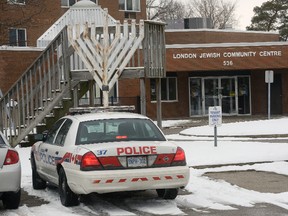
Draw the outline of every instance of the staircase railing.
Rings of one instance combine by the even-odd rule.
[[[50,114],[54,107],[61,105],[60,102],[64,97],[71,97],[69,96],[71,89],[78,83],[70,81],[70,63],[68,49],[67,29],[65,27],[55,38],[50,44],[10,89],[0,100],[0,113],[1,119],[0,124],[0,128],[13,147],[15,146],[23,140],[30,132],[34,130],[37,125],[44,124],[43,119]]]

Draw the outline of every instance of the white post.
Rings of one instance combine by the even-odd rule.
[[[268,119],[270,119],[271,115],[271,83],[275,82],[274,81],[274,72],[271,70],[266,70],[265,73],[265,81],[268,85]]]
[[[109,41],[108,22],[108,12],[106,8],[105,11],[105,20],[103,30],[103,37],[104,35],[103,42],[103,48],[104,46],[103,53],[103,66],[102,64],[103,72],[102,82],[103,100],[103,105],[104,107],[108,107],[109,105],[109,94],[108,75],[108,59]]]
[[[270,119],[271,113],[271,84],[269,81],[268,86],[268,119]]]

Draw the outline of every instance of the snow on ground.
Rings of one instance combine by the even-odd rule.
[[[262,120],[256,121],[251,121],[232,123],[223,124],[223,125],[218,127],[217,130],[217,134],[220,136],[236,136],[247,135],[245,136],[254,135],[263,135],[288,134],[288,127],[287,129],[288,122],[288,118],[281,118],[279,119]],[[208,125],[207,126],[197,127],[193,127],[185,130],[180,133],[183,135],[194,135],[201,136],[214,135],[214,128]]]
[[[191,209],[209,209],[228,210],[237,208],[237,206],[251,207],[258,203],[268,203],[279,206],[288,210],[288,192],[284,193],[262,193],[255,191],[244,189],[221,180],[214,180],[202,175],[206,172],[239,171],[247,170],[268,171],[288,176],[288,161],[288,143],[283,143],[283,138],[275,142],[261,142],[256,139],[246,138],[219,138],[215,148],[213,137],[198,138],[197,135],[206,136],[213,136],[213,127],[205,126],[187,129],[180,133],[186,136],[176,135],[169,135],[168,138],[173,140],[185,150],[188,164],[190,166],[211,165],[220,164],[224,165],[251,162],[272,162],[250,165],[237,165],[223,166],[216,168],[211,168],[199,169],[191,168],[191,172],[190,181],[186,188],[192,194],[178,196],[175,201],[167,201],[154,199],[148,200],[142,200],[132,199],[126,200],[128,206],[132,209],[158,215],[170,214],[171,215],[179,215],[184,214],[177,206],[184,206]],[[78,215],[74,208],[66,208],[61,205],[57,191],[50,190],[36,191],[32,189],[30,162],[29,160],[30,148],[19,148],[22,165],[22,186],[29,194],[41,197],[45,200],[51,202],[40,207],[31,207],[23,206],[16,210],[4,212],[4,216],[13,216],[22,215],[29,216],[40,215],[47,216],[60,214],[63,216]],[[276,120],[265,120],[249,122],[244,122],[224,124],[218,128],[218,135],[243,135],[288,134],[288,118],[283,118]],[[103,202],[99,208],[99,215],[104,212],[109,215],[136,215],[106,203],[103,208]],[[163,127],[177,125],[184,123],[180,121],[163,121]],[[84,210],[89,211],[89,207],[81,205]],[[23,212],[18,215],[17,212]],[[95,209],[92,210],[95,214]]]

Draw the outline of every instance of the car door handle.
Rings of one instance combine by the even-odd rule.
[[[54,153],[57,155],[60,153],[57,151]]]

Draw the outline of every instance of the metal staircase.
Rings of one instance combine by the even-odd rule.
[[[12,146],[15,146],[29,140],[29,135],[42,132],[59,118],[66,114],[70,107],[78,106],[79,99],[88,91],[90,92],[95,83],[101,88],[109,83],[103,82],[103,58],[108,58],[101,56],[102,51],[98,51],[97,47],[101,47],[101,43],[106,43],[106,47],[102,45],[102,50],[111,47],[110,54],[113,52],[112,57],[106,60],[111,66],[107,70],[111,71],[104,76],[111,76],[114,83],[126,70],[130,74],[128,77],[144,79],[153,77],[157,78],[165,76],[165,51],[164,28],[163,23],[148,22],[141,21],[141,29],[137,29],[134,21],[130,26],[124,22],[124,27],[117,24],[104,12],[97,7],[98,13],[101,13],[100,20],[106,19],[106,24],[99,28],[99,22],[96,26],[94,21],[84,22],[84,27],[79,30],[79,24],[68,25],[70,29],[74,27],[76,33],[76,39],[71,40],[71,36],[67,32],[67,24],[63,21],[58,21],[63,27],[61,32],[57,26],[57,31],[53,28],[49,29],[44,38],[46,48],[41,54],[10,89],[0,100],[0,128]],[[114,39],[109,42],[102,40],[103,31],[108,31],[104,34],[108,35]],[[130,48],[132,51],[129,58],[125,58],[127,55],[127,50],[121,53],[121,50]],[[129,41],[137,41],[137,43],[133,48],[132,42],[128,43],[130,38],[133,38]],[[75,41],[81,44],[81,53]],[[67,20],[67,14],[74,14],[71,11],[63,16]],[[139,39],[135,38],[136,33],[140,35]],[[84,14],[85,11],[82,6],[80,9]],[[134,75],[141,72],[141,77]],[[127,38],[125,40],[121,39],[121,35]],[[88,63],[95,61],[95,64]],[[119,62],[124,62],[124,64],[119,64]],[[105,88],[101,91],[107,91]],[[131,29],[132,33],[128,33]]]

